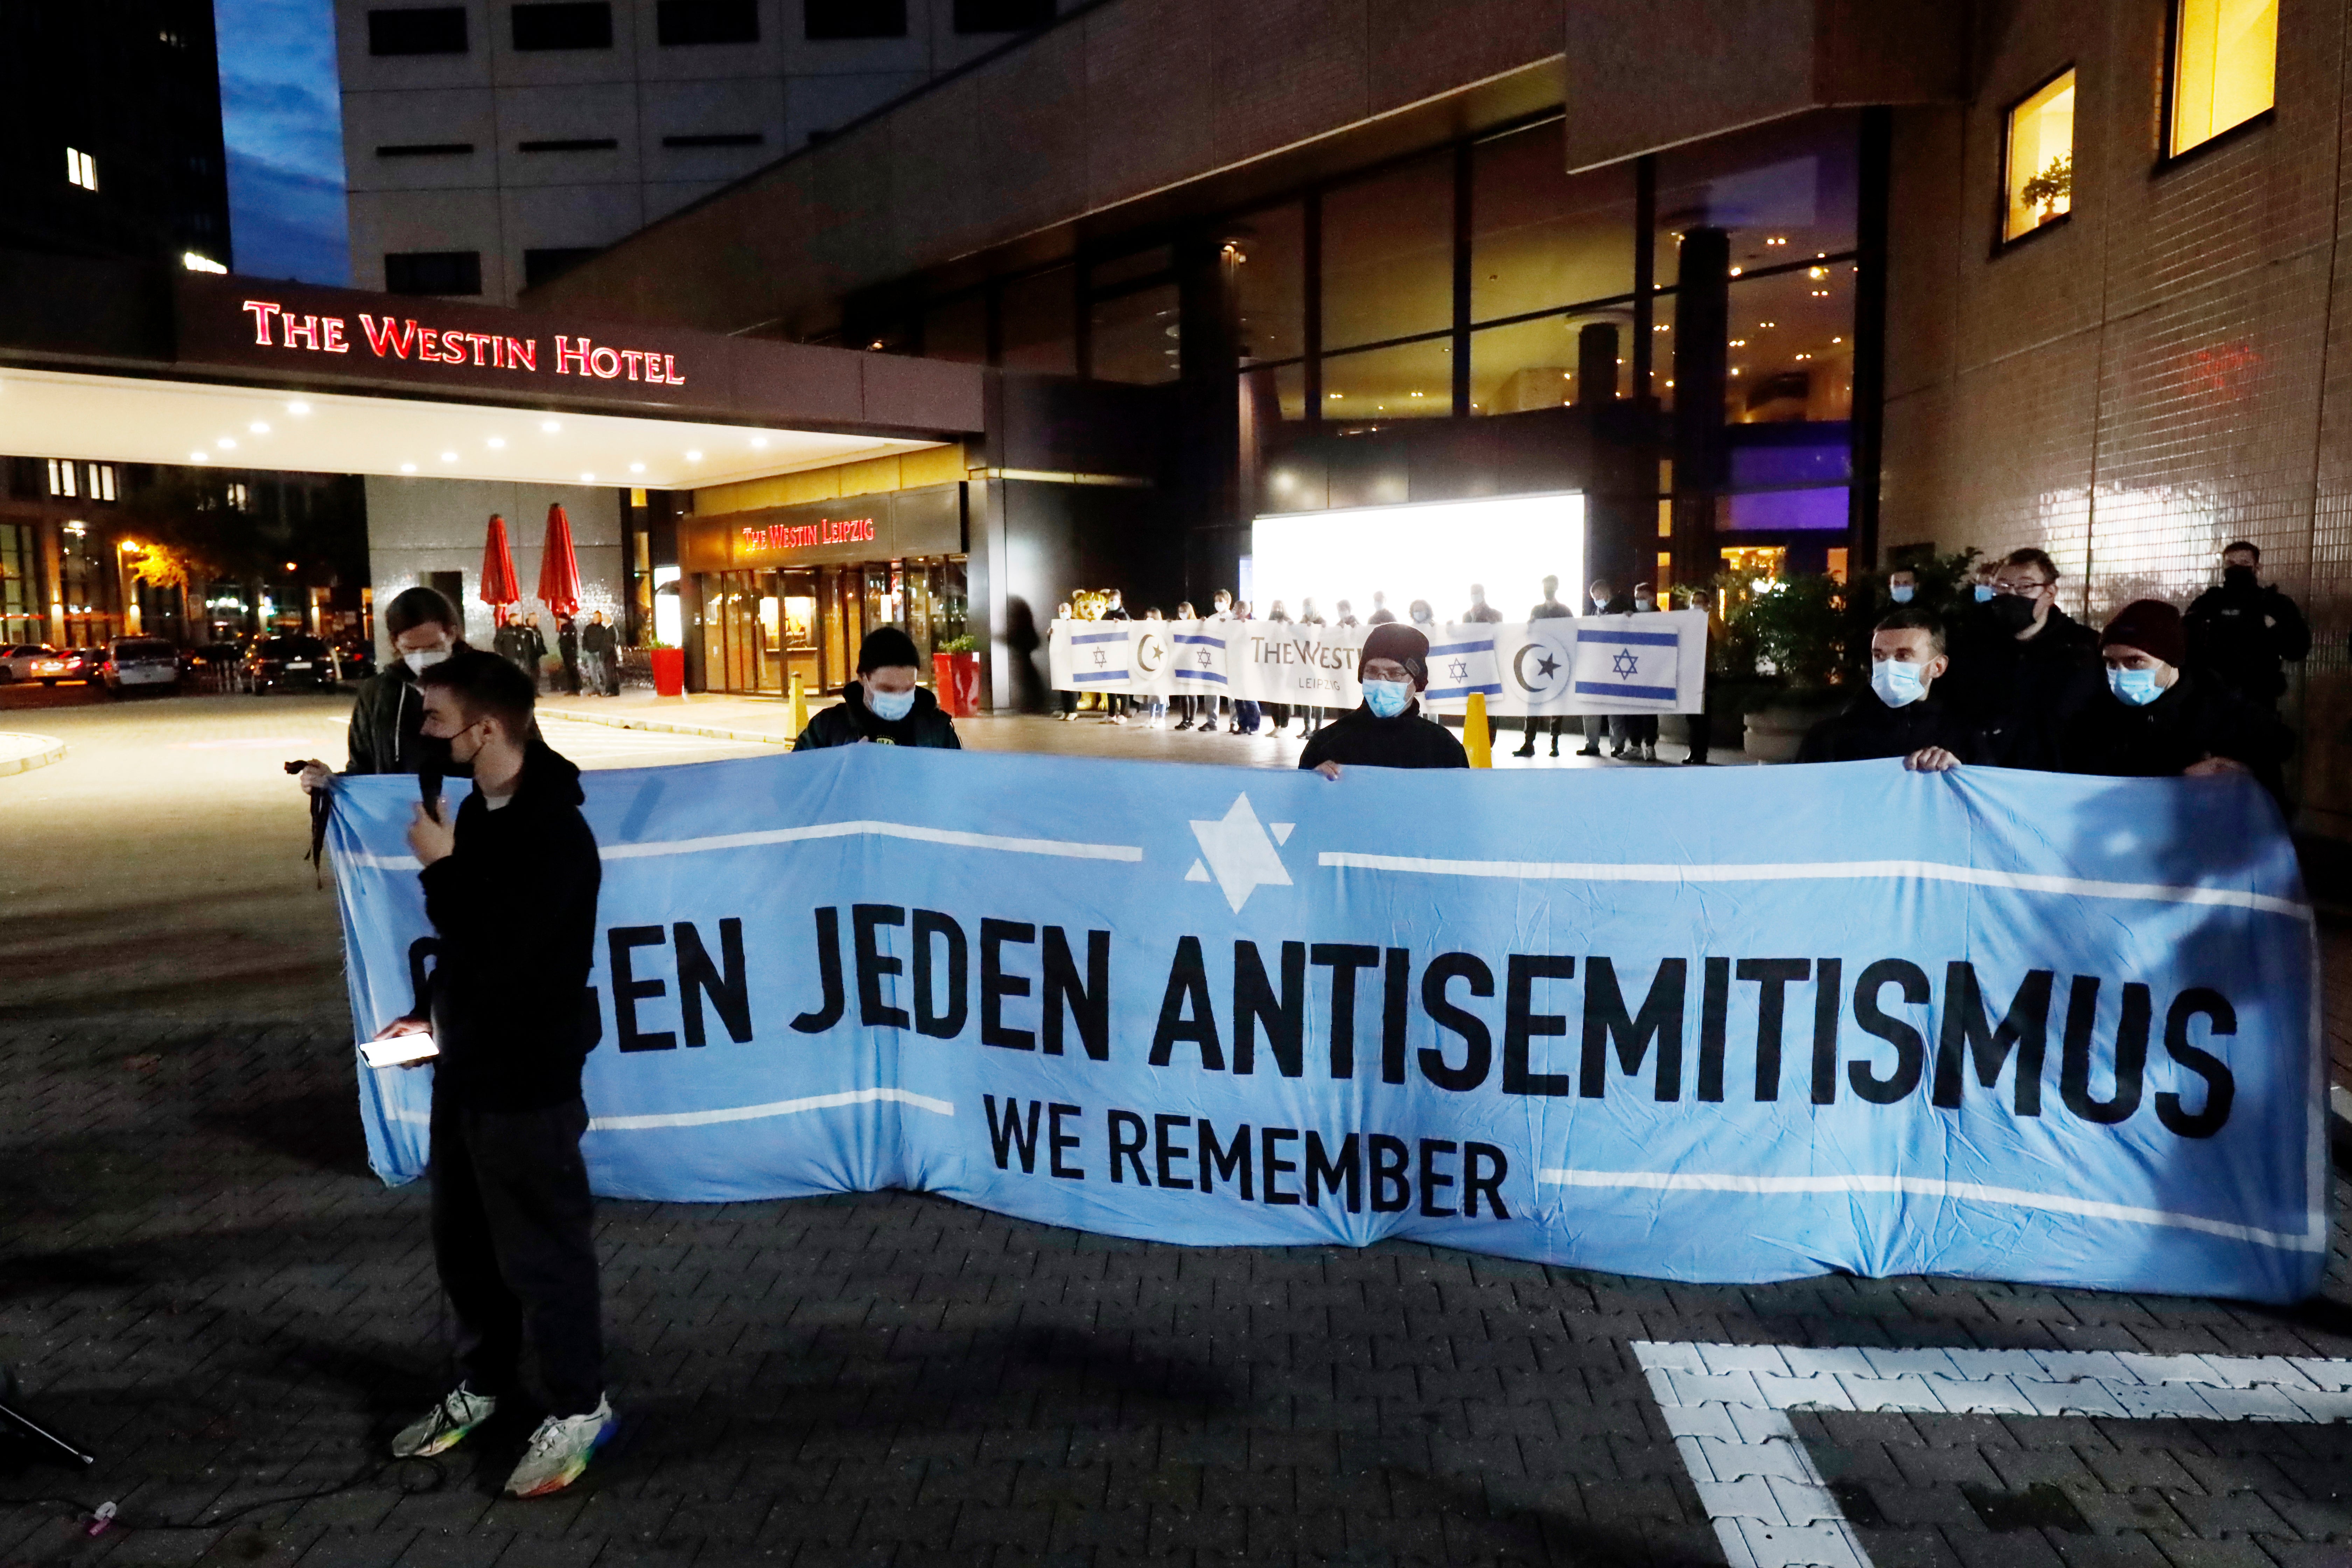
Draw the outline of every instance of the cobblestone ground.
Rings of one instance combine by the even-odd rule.
[[[331,910],[298,858],[301,823],[271,750],[332,712],[225,700],[133,714],[0,713],[0,728],[45,728],[75,746],[68,763],[0,782],[0,1360],[21,1369],[25,1404],[100,1457],[80,1475],[0,1448],[0,1563],[546,1564],[1194,1563],[1716,1564],[1725,1561],[1629,1344],[1643,1340],[2352,1356],[2352,1264],[2339,1226],[2327,1295],[2293,1310],[1938,1279],[1830,1278],[1765,1288],[1684,1287],[1389,1244],[1367,1249],[1191,1249],[1088,1237],[903,1193],[707,1207],[604,1203],[599,1220],[621,1436],[571,1493],[523,1504],[496,1495],[530,1420],[517,1410],[440,1462],[382,1463],[383,1442],[446,1376],[421,1190],[386,1191],[363,1168]],[[2340,1568],[2352,1559],[2352,1426],[1824,1413],[1796,1423],[1876,1564],[1979,1568]],[[91,1539],[76,1514],[116,1500],[122,1523]]]

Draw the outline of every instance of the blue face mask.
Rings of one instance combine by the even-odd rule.
[[[1927,685],[1918,665],[1889,658],[1874,662],[1870,684],[1874,692],[1887,707],[1897,709],[1919,700],[1927,694]]]
[[[1982,603],[1990,601],[1995,595],[1995,589],[1990,584],[1979,584],[1975,585],[1973,592],[1976,602]]]
[[[2162,689],[2158,686],[2155,670],[2126,668],[2110,666],[2106,672],[2109,688],[2117,699],[2135,707],[2149,705],[2162,694]]]
[[[1900,605],[1912,603],[1916,595],[1916,588],[1909,585],[1897,585],[1890,588],[1890,595],[1894,603]]]
[[[1412,685],[1406,681],[1367,680],[1361,684],[1366,707],[1378,718],[1390,719],[1403,713],[1412,700]]]
[[[877,719],[886,722],[894,722],[906,719],[910,713],[915,704],[915,690],[911,689],[902,692],[876,692],[869,690],[866,696],[866,706]]]

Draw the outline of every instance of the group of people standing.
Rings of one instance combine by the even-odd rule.
[[[1969,763],[2111,776],[2198,776],[2233,772],[2250,773],[2283,799],[2284,764],[2293,739],[2277,714],[2287,664],[2306,657],[2311,637],[2301,612],[2285,594],[2259,583],[2260,549],[2241,540],[2223,551],[2223,580],[2182,610],[2157,598],[2130,602],[2095,632],[2058,607],[2060,571],[2046,552],[2024,548],[1984,565],[1963,600],[1941,607],[1922,602],[1916,573],[1890,573],[1891,610],[1873,630],[1870,689],[1807,735],[1801,763],[1904,757],[1914,769],[1939,770]]]
[[[619,695],[619,636],[602,610],[596,610],[583,627],[571,616],[558,616],[555,648],[550,649],[536,611],[505,621],[495,633],[492,649],[533,679],[535,689],[574,694]],[[560,670],[547,671],[545,666],[551,650],[560,659]]]

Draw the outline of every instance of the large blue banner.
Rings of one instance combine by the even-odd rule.
[[[2315,925],[2276,811],[2247,779],[2110,781],[1978,769],[1923,776],[1891,763],[1780,769],[1304,773],[866,747],[586,775],[587,814],[604,850],[586,1152],[600,1193],[700,1202],[907,1186],[1045,1222],[1187,1244],[1363,1244],[1390,1236],[1601,1269],[1708,1282],[1923,1272],[2287,1301],[2317,1289],[2327,1237]],[[358,1036],[410,1009],[433,950],[405,830],[414,781],[359,777],[341,785],[331,830]],[[392,1183],[425,1169],[431,1070],[359,1070],[372,1163]]]

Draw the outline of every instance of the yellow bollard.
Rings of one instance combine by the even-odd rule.
[[[1492,741],[1486,711],[1485,693],[1473,691],[1469,696],[1464,729],[1465,744],[1472,768],[1492,768]]]
[[[803,676],[795,672],[790,678],[790,715],[791,733],[794,739],[805,729],[808,721],[808,708]]]

